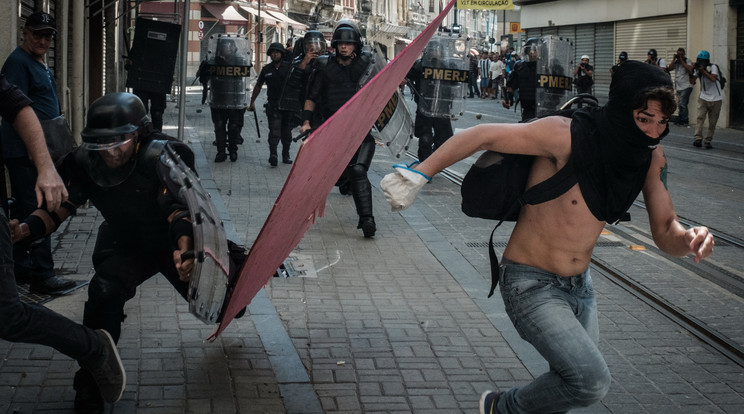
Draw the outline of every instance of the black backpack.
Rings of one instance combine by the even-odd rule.
[[[721,90],[723,90],[724,89],[727,82],[727,80],[724,75],[719,65],[715,64],[714,64],[718,70],[719,74],[719,82],[721,86]]]

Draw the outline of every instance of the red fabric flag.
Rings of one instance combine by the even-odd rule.
[[[456,1],[452,0],[434,21],[398,55],[331,117],[312,133],[302,144],[289,175],[268,217],[251,248],[239,275],[235,288],[230,298],[222,322],[208,340],[214,340],[229,324],[237,313],[248,305],[262,287],[266,284],[290,253],[297,246],[316,216],[323,216],[326,198],[375,121],[394,92]]]

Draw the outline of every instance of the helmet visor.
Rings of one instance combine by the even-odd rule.
[[[317,53],[320,55],[324,53],[326,49],[326,44],[325,40],[317,38],[312,38],[310,39],[305,39],[303,46],[306,53]]]
[[[84,152],[84,164],[90,178],[98,185],[102,187],[111,187],[120,184],[130,176],[136,165],[136,148],[137,146],[136,133],[126,134],[127,138],[123,139],[115,139],[123,136],[109,137],[103,137],[95,142],[87,142],[82,144],[79,150]]]
[[[83,142],[81,145],[82,148],[87,151],[103,151],[115,149],[127,144],[133,141],[134,137],[129,134],[125,134],[127,135],[119,136],[105,137],[97,138],[95,142]]]

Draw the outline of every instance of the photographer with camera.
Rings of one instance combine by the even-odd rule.
[[[695,80],[692,76],[693,72],[693,65],[691,60],[686,57],[686,53],[684,48],[679,48],[673,57],[671,62],[667,67],[668,72],[674,71],[674,84],[679,106],[678,116],[675,122],[676,125],[687,126],[689,122],[689,112],[688,108],[689,100]]]
[[[708,132],[704,141],[704,145],[706,149],[712,149],[711,141],[714,133],[722,105],[723,95],[723,91],[720,82],[720,71],[717,64],[710,64],[710,54],[707,50],[702,50],[698,53],[694,68],[693,76],[700,79],[700,92],[697,109],[697,121],[693,145],[696,147],[703,147],[703,141],[702,133],[705,120],[707,115],[708,121]]]
[[[589,55],[582,55],[580,64],[576,66],[573,72],[575,87],[576,85],[577,94],[592,94],[593,76],[593,66],[589,64]]]

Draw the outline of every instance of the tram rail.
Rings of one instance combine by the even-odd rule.
[[[706,323],[683,311],[669,301],[659,296],[652,290],[637,282],[628,275],[620,271],[599,258],[593,255],[591,262],[609,280],[669,319],[733,362],[744,367],[744,346],[733,341]],[[744,241],[735,237],[716,230],[710,230],[715,238],[723,240],[732,245],[744,249]],[[460,186],[465,176],[453,170],[447,168],[438,174]],[[680,217],[680,223],[691,226],[700,224],[688,219]],[[409,158],[417,159],[416,155],[409,151],[405,153]],[[645,204],[637,200],[634,205],[645,209]]]

